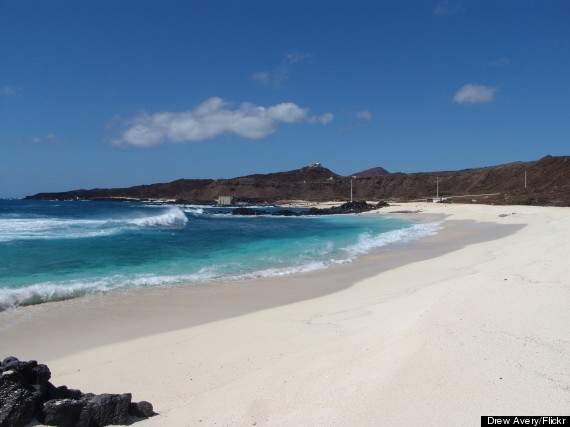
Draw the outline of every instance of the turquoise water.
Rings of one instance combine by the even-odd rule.
[[[435,232],[436,224],[420,224],[396,218],[378,218],[350,215],[291,217],[245,217],[211,213],[219,208],[135,202],[80,202],[0,200],[0,309],[126,288],[204,283],[284,275],[323,269],[335,264],[349,262],[362,254],[400,242],[410,241]]]

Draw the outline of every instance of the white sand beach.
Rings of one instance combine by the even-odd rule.
[[[96,393],[133,393],[133,401],[149,400],[160,415],[134,424],[142,426],[330,426],[375,426],[446,425],[479,426],[481,415],[566,415],[570,414],[570,208],[415,203],[382,209],[372,216],[420,209],[421,213],[397,213],[403,217],[419,220],[443,220],[441,233],[402,250],[371,255],[351,264],[300,276],[269,279],[209,288],[146,291],[139,294],[115,294],[53,303],[0,313],[0,352],[3,357],[13,355],[22,359],[35,359],[50,366],[53,383]]]

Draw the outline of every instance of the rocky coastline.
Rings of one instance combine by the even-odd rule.
[[[215,204],[219,197],[231,197],[234,203],[240,205],[256,205],[277,204],[281,201],[292,200],[304,200],[317,203],[334,200],[346,200],[351,193],[357,200],[393,200],[398,202],[421,201],[437,197],[452,198],[460,203],[477,203],[481,204],[570,206],[570,156],[546,156],[538,160],[526,162],[514,162],[500,165],[453,171],[403,173],[399,172],[389,173],[381,168],[359,172],[350,176],[342,176],[320,165],[311,165],[291,171],[251,175],[227,179],[180,179],[172,182],[141,185],[125,188],[97,188],[89,190],[83,189],[53,193],[40,193],[25,197],[26,200],[161,201],[182,204]]]
[[[375,204],[370,204],[365,201],[355,201],[351,202],[347,202],[339,206],[335,206],[330,208],[317,208],[313,207],[305,211],[298,212],[288,209],[284,209],[276,211],[269,211],[261,209],[257,209],[242,207],[234,209],[231,213],[232,215],[247,216],[259,216],[263,215],[280,216],[312,216],[327,215],[363,213],[389,206],[387,202],[382,201]],[[221,212],[213,212],[216,213],[223,213]]]

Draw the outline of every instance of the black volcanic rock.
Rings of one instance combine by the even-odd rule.
[[[44,403],[37,419],[44,424],[52,426],[71,427],[89,427],[91,419],[88,406],[90,404],[85,400],[63,399],[53,399]]]
[[[282,210],[280,210],[272,212],[271,215],[276,216],[298,216],[302,215],[302,213],[296,212],[286,209]]]
[[[131,401],[131,393],[125,393],[123,394],[105,394],[97,395],[86,401],[88,402],[89,412],[91,418],[90,422],[90,426],[97,427],[120,424],[127,424],[129,420],[129,408]]]
[[[48,391],[48,400],[57,399],[72,399],[76,400],[81,398],[84,394],[80,390],[70,389],[66,385],[58,387],[51,387]]]
[[[339,206],[326,209],[312,208],[305,214],[310,215],[325,215],[340,214],[357,213],[361,213],[369,211],[377,208],[377,205],[370,205],[365,201],[355,201],[351,202],[347,202]]]
[[[14,357],[7,357],[2,362],[0,366],[2,372],[10,371],[14,371],[22,376],[23,381],[32,385],[44,386],[51,377],[51,373],[46,365],[37,364],[37,361],[20,361]]]
[[[137,417],[142,418],[150,417],[157,414],[153,410],[152,404],[146,401],[142,401],[138,402],[134,402],[130,404],[129,409],[129,415]]]
[[[238,208],[234,209],[231,213],[233,215],[247,216],[251,216],[268,215],[269,213],[265,211],[261,210],[248,208],[245,208],[241,207],[243,208]]]
[[[14,370],[9,369],[4,371],[0,372],[0,426],[5,427],[16,427],[23,426],[31,422],[38,407],[41,403],[42,399],[42,395],[33,385],[26,382],[24,376]]]
[[[14,357],[7,357],[0,364],[0,427],[17,427],[24,426],[32,421],[34,417],[46,425],[78,427],[99,427],[129,423],[129,416],[144,417],[155,415],[152,406],[149,402],[131,402],[131,393],[117,394],[105,394],[97,395],[89,393],[85,394],[78,390],[69,389],[65,386],[57,387],[50,383],[51,372],[47,366],[33,361],[21,361]]]
[[[237,208],[232,211],[232,215],[255,216],[263,215],[282,216],[298,216],[321,215],[346,214],[353,213],[362,213],[383,207],[390,206],[385,202],[380,202],[374,205],[370,205],[365,201],[355,201],[353,202],[347,202],[337,207],[325,208],[311,208],[306,211],[296,212],[289,210],[285,210],[273,211],[273,212],[255,209],[243,208]]]

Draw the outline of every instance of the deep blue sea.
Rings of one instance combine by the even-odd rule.
[[[350,262],[360,255],[403,242],[408,242],[436,232],[437,224],[422,224],[400,219],[351,215],[284,217],[246,217],[229,215],[231,208],[225,208],[226,214],[211,214],[221,208],[199,206],[136,202],[32,201],[0,199],[0,310],[20,306],[121,289],[160,286],[187,286],[249,279],[259,277],[279,276],[323,269],[335,264]]]

